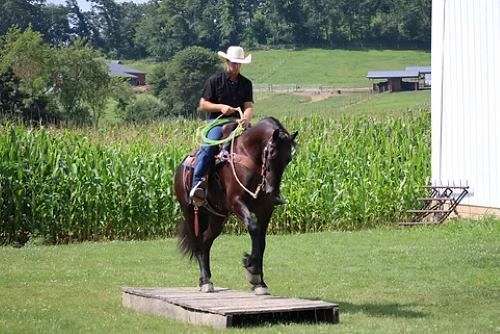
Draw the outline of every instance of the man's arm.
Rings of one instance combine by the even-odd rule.
[[[245,102],[244,105],[243,117],[249,124],[253,116],[253,103],[251,102]]]
[[[204,99],[205,98],[201,98],[199,104],[199,109],[203,111],[208,112],[214,113],[221,112],[225,115],[229,115],[235,112],[237,110],[236,109],[224,104],[216,104]]]

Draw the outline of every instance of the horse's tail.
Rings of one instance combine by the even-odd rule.
[[[187,219],[182,223],[180,225],[178,231],[178,246],[182,254],[189,257],[190,261],[194,257],[196,249],[197,242],[192,229],[189,224],[191,222]]]
[[[174,177],[174,188],[176,196],[181,206],[184,220],[179,224],[177,232],[179,249],[183,255],[188,256],[191,260],[194,256],[197,243],[192,227],[190,225],[194,218],[193,212],[189,205],[189,200],[185,183],[184,168],[182,162],[176,170]]]

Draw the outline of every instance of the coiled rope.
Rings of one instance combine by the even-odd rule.
[[[225,115],[222,114],[205,126],[198,128],[197,133],[197,137],[201,137],[202,146],[214,146],[223,144],[228,142],[232,140],[240,135],[244,132],[244,127],[242,123],[238,121],[237,127],[230,133],[228,137],[218,140],[211,139],[207,137],[208,133],[215,127],[223,125],[235,121],[235,118],[221,118]],[[236,108],[239,113],[241,120],[243,117],[243,113],[240,107]]]
[[[248,189],[241,181],[238,176],[235,168],[234,157],[234,140],[244,132],[245,130],[244,126],[242,122],[238,122],[237,127],[230,133],[228,137],[218,140],[214,140],[207,137],[208,134],[214,127],[219,126],[235,121],[235,118],[221,118],[225,115],[222,114],[205,126],[198,128],[197,133],[197,137],[201,137],[202,146],[211,146],[220,145],[231,141],[230,150],[230,155],[229,162],[234,176],[239,185],[249,194],[256,199],[258,196],[265,183],[265,175],[261,173],[262,180],[254,192]],[[236,108],[239,113],[241,120],[243,117],[243,113],[240,107]]]

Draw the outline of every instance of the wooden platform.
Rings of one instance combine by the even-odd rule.
[[[318,300],[310,300],[279,297],[270,295],[264,296],[257,296],[253,293],[237,291],[223,288],[215,288],[215,293],[200,293],[197,288],[122,288],[122,302],[124,306],[140,312],[161,315],[173,319],[199,325],[205,325],[220,328],[255,325],[266,322],[319,322],[338,323],[339,319],[338,305]]]

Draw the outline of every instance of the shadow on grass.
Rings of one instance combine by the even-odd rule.
[[[384,303],[353,304],[348,302],[337,302],[339,306],[341,315],[347,313],[353,314],[356,313],[362,313],[370,316],[379,317],[391,317],[414,318],[423,318],[428,316],[428,313],[416,311],[410,309],[417,305],[413,304]]]

